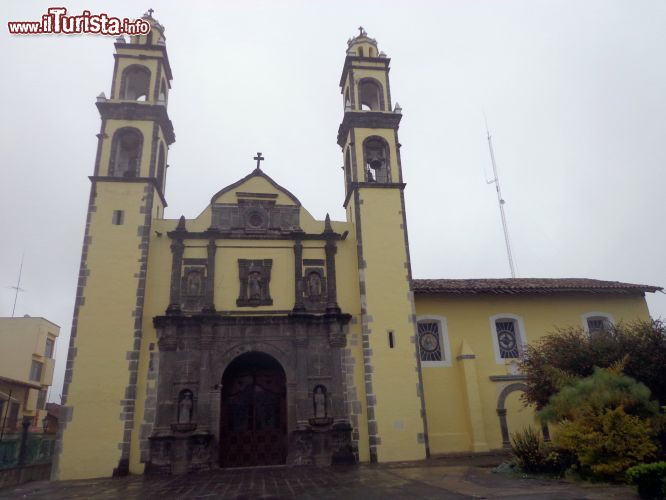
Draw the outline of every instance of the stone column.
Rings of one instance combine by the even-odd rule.
[[[209,321],[205,321],[201,324],[199,349],[200,357],[199,391],[197,405],[198,412],[197,415],[197,422],[200,430],[210,430],[210,414],[211,410],[210,403],[210,386],[215,385],[210,379],[211,370],[210,361],[210,355],[213,339],[213,326]]]
[[[214,291],[215,269],[216,248],[216,243],[214,239],[211,239],[208,244],[207,249],[207,270],[205,294],[205,301],[204,312],[215,312]]]
[[[307,352],[308,342],[306,327],[303,325],[296,325],[295,347],[296,347],[296,387],[295,399],[296,421],[296,427],[300,429],[308,427],[308,419],[310,415],[308,403],[308,365],[307,361],[308,351]]]
[[[180,312],[181,306],[181,286],[182,264],[184,249],[183,239],[175,238],[171,244],[172,258],[171,287],[170,285],[170,302],[166,312],[169,314],[176,314]]]
[[[335,255],[337,251],[337,247],[335,241],[331,239],[326,241],[325,247],[327,283],[327,296],[328,298],[325,312],[335,314],[341,312],[337,302],[336,269],[335,271]]]
[[[294,247],[294,261],[295,271],[294,275],[295,283],[295,301],[293,311],[296,312],[304,312],[305,308],[303,302],[303,292],[302,288],[303,284],[302,275],[302,258],[303,248],[300,240],[296,240]]]

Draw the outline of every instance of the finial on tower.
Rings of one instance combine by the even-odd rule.
[[[185,231],[186,229],[186,220],[184,216],[185,215],[181,215],[179,222],[176,228],[177,231]]]
[[[360,26],[358,27],[359,31],[359,36],[367,36],[367,33],[362,26]]]
[[[149,8],[147,12],[148,16],[148,17],[152,18],[152,15],[154,11],[154,9],[150,8]]]

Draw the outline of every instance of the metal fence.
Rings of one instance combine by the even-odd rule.
[[[44,465],[51,463],[55,446],[56,435],[51,433],[28,433],[26,437],[24,456],[21,458],[21,449],[22,433],[13,433],[11,434],[5,434],[0,442],[0,470],[4,470],[16,468],[21,466]]]

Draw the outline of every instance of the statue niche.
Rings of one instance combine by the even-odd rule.
[[[309,419],[310,424],[314,426],[318,426],[331,425],[333,418],[328,416],[328,396],[326,387],[320,384],[314,387],[313,392],[313,417]]]
[[[325,308],[327,297],[326,278],[325,278],[323,268],[315,267],[304,269],[304,274],[302,279],[303,301],[307,310],[317,311]]]
[[[185,266],[181,282],[181,300],[183,310],[200,310],[204,305],[206,273],[206,267],[204,259],[186,259],[187,263],[196,264]],[[200,260],[203,262],[192,262]]]
[[[238,259],[240,288],[239,296],[236,302],[238,306],[246,306],[255,307],[261,305],[272,305],[273,302],[270,296],[269,286],[272,263],[271,259],[256,260]]]
[[[188,389],[183,389],[178,394],[176,418],[176,422],[171,425],[172,429],[179,432],[187,432],[195,430],[197,425],[194,421],[194,407],[195,405],[193,392]]]

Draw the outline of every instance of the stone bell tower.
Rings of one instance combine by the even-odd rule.
[[[129,453],[133,440],[139,352],[144,328],[143,313],[146,275],[152,220],[162,218],[166,202],[164,197],[168,147],[176,140],[167,110],[168,95],[172,76],[165,44],[164,29],[152,16],[152,10],[142,17],[152,25],[148,35],[120,37],[115,42],[115,60],[110,97],[98,96],[96,104],[102,118],[91,188],[63,393],[64,412],[52,476],[61,479],[102,476],[127,473]]]
[[[415,314],[413,294],[410,289],[411,271],[407,233],[398,129],[402,114],[399,105],[392,106],[389,78],[389,58],[378,50],[377,42],[359,27],[359,35],[349,41],[340,83],[343,98],[344,114],[336,139],[344,154],[345,204],[348,220],[354,223],[356,233],[362,328],[362,334],[369,444],[371,461],[386,461],[420,459],[427,455],[427,436],[419,364],[415,342]]]

